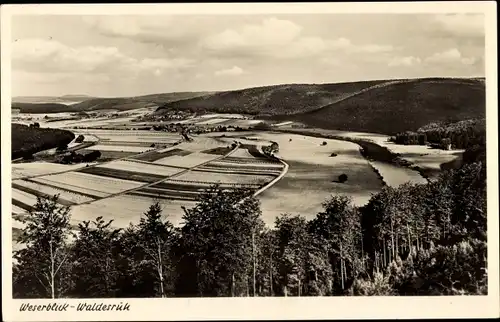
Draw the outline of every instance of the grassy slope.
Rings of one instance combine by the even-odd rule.
[[[158,113],[161,114],[163,110],[169,109],[213,112],[222,113],[237,113],[267,115],[288,115],[317,109],[323,106],[331,103],[349,94],[373,85],[386,82],[384,81],[367,81],[365,82],[329,84],[295,84],[258,87],[239,90],[219,92],[195,98],[178,101],[165,104],[158,109]]]
[[[24,125],[16,124],[12,124],[11,130],[12,132],[12,160],[20,157],[27,152],[31,154],[41,151],[57,147],[61,143],[66,144],[72,141],[75,136],[72,132],[58,129],[38,128],[29,127]]]
[[[373,89],[314,111],[294,115],[291,119],[313,126],[332,129],[391,134],[407,130],[414,130],[433,122],[454,122],[467,119],[485,117],[485,87],[483,82],[474,80],[460,79],[421,79]]]

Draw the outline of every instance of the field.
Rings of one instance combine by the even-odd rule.
[[[127,145],[113,145],[103,144],[99,144],[87,148],[87,150],[108,151],[130,152],[133,153],[140,153],[153,149],[150,147],[133,146]]]
[[[43,194],[51,196],[59,194],[61,198],[70,202],[76,204],[93,201],[95,199],[74,192],[70,192],[63,189],[59,189],[31,181],[21,180],[16,180],[12,182],[13,187],[19,190],[36,195]]]
[[[352,132],[333,130],[303,128],[300,132],[313,135],[317,134],[342,138],[351,140],[371,142],[385,149],[391,153],[397,155],[399,159],[408,161],[414,166],[432,175],[434,175],[440,171],[443,165],[455,161],[460,162],[460,157],[464,150],[446,150],[434,149],[428,146],[414,145],[399,145],[389,141],[389,136],[381,134],[358,132]]]
[[[144,161],[152,162],[168,157],[178,155],[178,156],[182,156],[189,155],[191,152],[172,147],[164,149],[150,151],[146,153],[136,155],[130,158],[132,159]]]
[[[111,130],[89,129],[75,131],[76,136],[85,135],[85,142],[91,141],[97,144],[78,151],[100,150],[102,155],[97,164],[63,165],[39,162],[13,165],[13,212],[21,212],[33,205],[37,195],[48,195],[60,193],[60,204],[72,205],[73,222],[91,219],[101,215],[106,219],[114,219],[116,227],[126,227],[130,221],[137,222],[140,216],[154,200],[159,200],[175,224],[180,224],[183,211],[180,206],[193,206],[199,194],[217,182],[224,190],[245,187],[257,190],[264,187],[280,176],[277,182],[256,197],[260,200],[264,221],[269,225],[273,225],[276,216],[282,213],[300,214],[310,218],[323,209],[321,205],[329,196],[340,194],[350,196],[356,205],[363,205],[386,184],[390,186],[397,186],[407,181],[419,183],[427,182],[417,171],[382,162],[367,160],[360,154],[360,146],[356,143],[333,139],[326,139],[306,135],[259,131],[243,132],[209,133],[192,136],[193,141],[181,141],[179,134],[137,130]],[[366,133],[320,130],[353,140],[364,140],[373,142],[417,164],[436,170],[442,162],[453,160],[454,154],[418,146],[397,146],[387,142],[387,135]],[[214,114],[195,117],[190,120],[205,124],[218,124],[232,122],[253,122],[258,121]],[[285,174],[283,162],[263,156],[261,148],[277,141],[280,150],[275,154],[289,166]],[[345,173],[349,179],[343,183],[338,182],[338,176]],[[236,141],[241,145],[233,152],[231,145]],[[32,179],[18,180],[24,176],[37,176]],[[291,124],[285,121],[277,125],[285,127]]]
[[[78,172],[66,172],[68,173],[45,176],[40,179],[46,179],[54,182],[58,182],[84,188],[91,187],[108,194],[113,194],[139,187],[141,183],[128,180],[124,180],[108,178],[101,176]],[[93,168],[83,168],[88,170]]]
[[[283,178],[270,188],[259,195],[262,206],[263,218],[267,224],[274,225],[274,218],[281,213],[299,214],[309,217],[314,217],[322,208],[320,204],[333,194],[341,194],[350,195],[356,204],[363,204],[367,202],[372,194],[380,190],[383,184],[369,164],[361,155],[358,146],[353,143],[335,140],[329,140],[297,135],[278,133],[264,133],[255,132],[244,134],[248,137],[252,136],[264,142],[275,141],[279,144],[279,155],[289,166],[288,171]],[[342,183],[336,182],[341,173],[348,174],[348,182]],[[338,153],[338,157],[329,157],[332,152]],[[321,145],[323,141],[327,142],[326,146]]]
[[[238,184],[264,184],[269,181],[270,181],[275,177],[266,175],[252,175],[237,173],[233,174],[229,173],[221,173],[214,171],[200,171],[194,170],[181,175],[176,177],[176,180],[184,181],[199,182],[229,183]]]
[[[49,174],[74,170],[84,167],[87,164],[78,164],[68,165],[60,164],[45,162],[33,162],[31,163],[22,163],[12,164],[12,179],[24,178],[27,177],[40,176]],[[87,163],[91,165],[95,163]]]
[[[164,165],[174,166],[191,167],[213,160],[221,155],[215,155],[198,152],[195,152],[188,155],[181,156],[177,155],[170,156],[159,159],[153,163]]]
[[[147,173],[152,174],[157,174],[161,176],[169,176],[184,170],[184,168],[171,167],[167,166],[160,165],[156,165],[152,163],[138,162],[123,160],[113,161],[102,166],[96,167],[97,168],[107,168],[126,171]]]
[[[149,197],[134,196],[125,194],[87,204],[72,207],[72,220],[76,222],[84,220],[94,219],[98,216],[102,216],[106,220],[114,220],[113,226],[118,227],[127,227],[131,222],[137,224],[141,216],[149,207],[152,203],[154,199]],[[163,215],[167,217],[175,226],[181,224],[183,212],[180,206],[192,207],[195,203],[191,201],[184,201],[168,200],[158,199],[163,209]]]

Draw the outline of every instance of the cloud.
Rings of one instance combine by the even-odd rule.
[[[70,47],[54,40],[36,39],[20,39],[12,44],[13,69],[25,70],[49,73],[58,72],[73,72],[92,73],[117,71],[126,72],[147,72],[156,73],[157,70],[177,69],[188,68],[193,64],[193,61],[183,58],[136,58],[128,56],[119,51],[117,47],[94,46]]]
[[[77,80],[80,82],[97,83],[103,83],[110,82],[112,78],[108,75],[103,73],[89,73],[69,72],[42,73],[19,70],[17,70],[12,73],[13,82],[31,83],[42,84],[66,84],[69,82]]]
[[[199,37],[201,33],[196,23],[195,19],[184,19],[172,16],[163,15],[161,16],[113,16],[107,15],[105,16],[86,16],[82,18],[85,23],[100,34],[111,37],[126,38],[136,41],[147,43],[178,42],[185,42],[188,38]]]
[[[484,15],[480,14],[447,14],[443,15],[437,15],[434,20],[437,26],[441,28],[445,32],[452,35],[467,37],[484,37],[485,33]]]
[[[394,57],[388,64],[389,67],[409,66],[412,66],[417,65],[421,63],[421,59],[417,57],[411,56],[407,56],[405,57]]]
[[[395,49],[389,45],[365,44],[361,45],[353,44],[349,39],[342,37],[335,39],[327,39],[315,36],[303,36],[303,27],[289,20],[278,19],[273,17],[265,19],[259,24],[248,24],[236,29],[227,29],[219,33],[209,36],[201,42],[201,47],[217,55],[224,55],[229,57],[240,56],[250,56],[284,58],[288,58],[309,57],[326,53],[331,53],[341,51],[349,53],[376,53],[387,52]]]
[[[473,65],[477,60],[473,57],[463,57],[462,53],[456,48],[454,48],[441,52],[435,53],[424,60],[429,63],[439,64],[456,63],[460,63],[466,65]]]
[[[217,76],[235,76],[240,75],[244,73],[243,69],[237,66],[233,66],[232,68],[227,69],[219,70],[214,73],[216,77]]]
[[[210,49],[219,51],[230,50],[237,48],[268,47],[277,47],[289,44],[298,37],[302,29],[302,27],[290,21],[278,19],[273,17],[273,18],[264,19],[260,25],[245,25],[238,31],[231,29],[227,29],[220,33],[209,37],[204,43],[205,47]]]

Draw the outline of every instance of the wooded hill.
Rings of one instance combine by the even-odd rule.
[[[11,124],[11,140],[12,144],[11,148],[12,152],[12,159],[16,159],[21,157],[28,156],[41,151],[55,148],[61,145],[65,145],[71,142],[76,137],[73,133],[69,131],[59,129],[55,129],[34,127],[18,124]]]
[[[321,128],[389,134],[410,130],[415,131],[420,127],[433,122],[445,121],[449,122],[473,118],[481,118],[485,116],[485,90],[484,79],[427,78],[421,79],[384,80],[331,84],[296,84],[269,86],[221,92],[190,99],[168,103],[158,108],[157,113],[162,115],[162,111],[175,110],[202,111],[206,112],[254,114],[258,117],[269,118],[275,120],[290,120]]]
[[[160,115],[161,111],[170,109],[179,110],[186,110],[194,112],[239,113],[257,115],[289,115],[314,110],[334,102],[368,87],[387,82],[385,81],[363,81],[363,82],[324,84],[293,84],[266,86],[238,90],[218,92],[212,94],[186,100],[167,103],[157,109]]]
[[[135,97],[101,98],[97,98],[87,97],[86,99],[79,103],[68,105],[57,103],[41,103],[13,102],[11,105],[13,109],[20,109],[20,113],[47,113],[70,112],[105,110],[112,109],[121,111],[141,108],[144,107],[161,105],[173,101],[182,100],[208,94],[208,92],[174,92],[176,93],[156,94]],[[69,99],[66,95],[65,99]],[[25,102],[28,98],[24,98]]]
[[[32,114],[41,113],[51,113],[72,112],[70,106],[64,104],[58,103],[24,103],[14,102],[10,105],[12,109],[19,109],[21,113],[34,113]]]
[[[410,130],[414,131],[421,127],[433,122],[455,122],[475,118],[484,118],[486,113],[485,92],[484,82],[466,79],[422,79],[401,82],[371,89],[342,101],[328,105],[317,110],[300,114],[294,115],[292,119],[310,125],[324,128],[386,134],[391,135],[404,131]]]

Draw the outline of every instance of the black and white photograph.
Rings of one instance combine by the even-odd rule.
[[[4,20],[7,7],[2,7],[2,161],[2,244],[4,279],[9,281],[8,297],[16,301],[14,312],[43,310],[61,300],[114,300],[113,304],[75,301],[73,313],[130,310],[127,299],[171,301],[177,299],[225,298],[229,307],[231,298],[296,299],[369,297],[404,298],[412,297],[498,299],[498,190],[497,159],[497,109],[496,92],[496,38],[487,40],[486,8],[497,10],[483,1],[479,11],[454,10],[431,12],[348,12],[331,10],[309,13],[285,9],[253,12],[244,4],[232,4],[239,12],[222,14],[209,10],[223,4],[204,4],[207,9],[180,13],[148,6],[148,14],[132,7],[124,13],[88,5],[89,11],[68,8],[66,14],[48,9],[37,15],[19,10]]]

